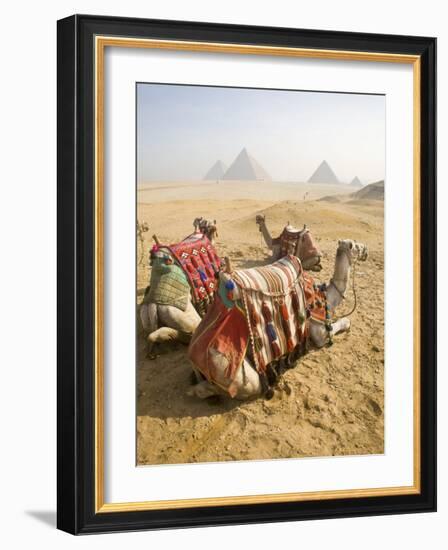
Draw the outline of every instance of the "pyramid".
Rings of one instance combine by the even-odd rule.
[[[309,177],[308,183],[313,183],[334,184],[338,184],[340,183],[337,177],[327,162],[324,160],[319,166],[310,178]]]
[[[363,185],[359,178],[357,176],[355,177],[354,177],[352,181],[351,181],[349,185],[353,187],[357,187],[359,188],[363,187]]]
[[[267,181],[271,181],[271,177],[254,158],[250,156],[245,147],[242,150],[225,173],[222,179],[225,180],[248,180]]]
[[[217,180],[222,179],[223,176],[227,169],[227,166],[220,160],[218,160],[209,170],[206,174],[204,178],[204,180]]]

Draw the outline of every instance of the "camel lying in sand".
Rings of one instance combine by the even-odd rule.
[[[268,248],[272,251],[272,260],[275,261],[288,254],[296,255],[301,261],[302,265],[305,270],[319,271],[322,269],[321,262],[321,253],[314,241],[309,229],[304,225],[303,229],[298,229],[288,223],[283,230],[279,237],[275,238],[272,237],[266,225],[266,219],[264,215],[258,214],[256,217],[256,222]]]
[[[155,344],[176,340],[188,343],[208,306],[213,300],[214,293],[217,287],[220,260],[216,253],[212,243],[217,235],[216,221],[210,222],[202,218],[196,218],[194,222],[195,232],[179,243],[172,245],[161,245],[157,238],[150,255],[150,263],[152,267],[150,283],[145,292],[145,296],[139,310],[139,314],[143,330],[148,333],[147,339],[148,345],[147,352],[150,357]]]
[[[238,399],[245,399],[263,394],[270,398],[273,392],[269,376],[292,366],[301,354],[305,353],[309,342],[318,349],[331,342],[333,336],[350,328],[350,319],[346,317],[335,320],[333,312],[344,299],[352,266],[356,261],[366,261],[368,252],[366,245],[350,240],[339,240],[337,250],[333,276],[327,285],[316,285],[310,275],[303,271],[299,261],[293,256],[288,256],[269,266],[229,272],[230,268],[220,274],[220,284],[216,299],[195,331],[189,347],[189,355],[199,382],[190,389],[189,394],[202,398],[220,394],[227,394]]]

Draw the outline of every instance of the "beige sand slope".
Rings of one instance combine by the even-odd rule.
[[[277,235],[287,221],[295,225],[309,224],[323,251],[323,270],[317,279],[326,281],[332,274],[337,238],[354,238],[369,244],[370,258],[360,265],[356,277],[359,306],[352,318],[352,328],[349,333],[336,337],[333,347],[309,353],[283,376],[283,387],[270,402],[262,399],[244,403],[224,399],[217,402],[202,401],[187,396],[191,371],[184,346],[179,344],[161,349],[161,355],[153,362],[144,357],[144,341],[140,334],[138,341],[137,393],[138,464],[152,464],[382,453],[384,446],[384,401],[383,202],[376,200],[331,203],[315,200],[325,195],[341,193],[341,186],[322,186],[315,184],[233,184],[228,184],[186,183],[152,184],[139,192],[138,217],[150,224],[146,247],[151,245],[149,235],[156,233],[161,240],[174,242],[191,232],[193,218],[200,215],[217,219],[219,231],[218,247],[220,254],[232,257],[236,266],[253,266],[267,261],[268,253],[254,222],[255,214],[262,211],[273,234]],[[150,272],[145,265],[138,268],[138,287],[144,289]],[[351,308],[352,298],[349,293],[346,305],[340,306],[340,314]],[[308,190],[314,200],[302,200]]]

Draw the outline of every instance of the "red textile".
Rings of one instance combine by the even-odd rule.
[[[193,335],[188,351],[189,357],[196,367],[210,382],[215,383],[234,397],[236,392],[232,385],[235,376],[246,354],[249,336],[247,323],[243,313],[237,307],[227,308],[223,303],[220,297],[216,295],[215,299]],[[219,352],[227,359],[228,365],[223,376],[217,377],[217,369],[219,365],[214,364],[214,358],[211,349]]]
[[[315,256],[321,256],[321,253],[316,244],[309,230],[305,229],[299,230],[293,229],[288,226],[283,229],[283,230],[280,236],[273,240],[273,244],[280,245],[280,258],[289,254],[297,256],[303,262]]]
[[[179,243],[167,246],[170,251],[184,271],[190,284],[192,291],[193,302],[196,304],[211,301],[218,287],[217,276],[221,265],[221,261],[209,239],[204,235],[195,233]]]
[[[310,312],[310,317],[318,321],[325,322],[327,321],[325,308],[326,298],[325,293],[314,283],[314,279],[305,271],[303,273],[303,286],[307,310]]]

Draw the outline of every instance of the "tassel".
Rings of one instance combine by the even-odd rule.
[[[274,327],[272,323],[268,323],[266,326],[266,329],[271,343],[277,340],[277,335]]]
[[[289,319],[289,314],[288,309],[285,302],[283,302],[280,307],[280,309],[282,317],[285,321],[288,321]]]
[[[254,327],[257,325],[259,325],[261,320],[260,317],[255,309],[254,305],[252,303],[248,303],[249,312],[251,323]]]
[[[295,346],[293,341],[292,338],[287,338],[287,346],[288,352],[292,352],[293,351]]]
[[[300,304],[298,296],[296,290],[293,290],[291,293],[292,305],[295,312],[299,312],[300,310]]]
[[[272,315],[268,305],[265,301],[263,301],[261,310],[264,318],[267,323],[272,323]]]
[[[279,357],[282,355],[280,348],[277,342],[275,341],[273,342],[271,342],[271,347],[274,354],[274,357],[278,358]]]

